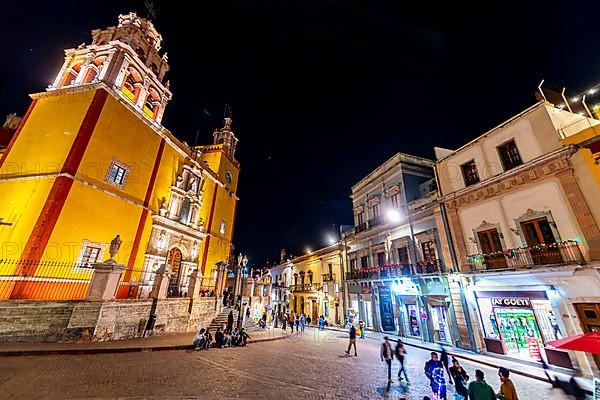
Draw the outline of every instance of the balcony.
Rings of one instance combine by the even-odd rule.
[[[527,246],[499,251],[486,254],[476,254],[467,256],[466,261],[471,271],[487,270],[510,269],[529,268],[539,266],[553,266],[574,264],[583,265],[585,262],[580,245],[577,241],[571,240],[561,242],[557,242],[549,244],[541,244],[533,246]]]
[[[293,292],[313,292],[320,291],[322,287],[322,284],[318,283],[304,283],[306,284],[301,284],[291,285],[289,289]]]
[[[378,226],[383,224],[385,222],[384,219],[383,215],[379,215],[379,216],[373,218],[369,220],[369,229],[371,229]]]
[[[367,228],[366,223],[363,222],[355,226],[355,233],[359,233],[366,230]]]
[[[336,278],[336,275],[334,274],[323,274],[322,277],[323,282],[335,282]]]
[[[437,259],[426,262],[419,262],[415,265],[404,263],[406,264],[395,264],[356,269],[356,270],[346,273],[346,280],[377,279],[408,277],[429,274],[442,273],[442,265],[441,260]]]

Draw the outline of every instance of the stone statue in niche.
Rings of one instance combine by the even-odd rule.
[[[198,187],[198,180],[194,178],[193,177],[190,186],[190,191],[197,193]]]
[[[176,186],[181,189],[183,189],[183,179],[182,175],[178,175],[176,179]]]
[[[160,216],[166,216],[166,215],[168,211],[167,206],[167,202],[165,197],[163,197],[160,204],[159,213]]]

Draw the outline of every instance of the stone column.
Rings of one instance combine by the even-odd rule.
[[[86,300],[95,301],[114,300],[118,288],[121,275],[126,268],[124,265],[118,264],[114,260],[110,259],[102,263],[93,264],[94,271],[93,276],[86,295]]]
[[[57,88],[59,88],[62,80],[64,79],[64,76],[73,58],[72,56],[67,56],[69,57],[65,57],[65,60],[61,69],[56,77],[54,83],[53,81],[52,87]]]
[[[589,260],[600,260],[600,230],[593,216],[586,200],[577,182],[572,169],[569,168],[555,173],[559,180],[575,216],[589,248],[587,256]]]
[[[466,246],[458,213],[458,209],[455,204],[447,203],[447,209],[449,221],[449,225],[453,235],[456,252],[457,261],[459,265],[459,270],[463,272],[469,271],[469,267],[466,262],[467,252]]]
[[[247,278],[244,286],[242,296],[245,297],[251,297],[253,296],[254,288],[254,279],[252,278]]]
[[[190,276],[190,278],[188,288],[188,297],[194,298],[198,297],[200,287],[201,287],[203,277],[201,272],[197,269],[195,269]]]
[[[237,301],[237,297],[241,294],[241,279],[242,281],[241,274],[241,267],[237,266],[235,270],[236,274],[235,273],[234,293],[235,297],[235,301]]]
[[[217,269],[217,275],[215,285],[215,293],[217,297],[223,296],[222,295],[222,291],[221,289],[223,277],[223,267],[220,263],[216,265]]]
[[[154,283],[150,297],[156,299],[163,299],[167,298],[168,287],[169,285],[169,280],[171,276],[171,271],[169,267],[163,264],[157,271],[155,277]]]

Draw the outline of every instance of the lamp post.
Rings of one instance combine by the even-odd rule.
[[[240,253],[238,257],[238,273],[240,277],[241,282],[239,284],[240,287],[239,292],[240,300],[237,324],[237,329],[240,329],[244,311],[243,309],[243,305],[242,301],[243,297],[243,284],[244,282],[243,273],[245,270],[248,263],[248,259],[247,256]]]

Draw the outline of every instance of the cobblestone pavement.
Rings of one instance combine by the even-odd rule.
[[[213,349],[206,351],[170,351],[114,354],[7,357],[0,358],[0,398],[7,399],[202,399],[338,399],[421,399],[430,392],[422,372],[423,364],[428,356],[427,351],[409,347],[407,353],[410,383],[407,389],[395,381],[388,390],[386,386],[386,365],[379,359],[379,343],[373,339],[358,340],[358,357],[344,355],[347,344],[346,333],[308,329],[303,336],[290,336],[284,340],[249,345],[245,348]],[[521,400],[562,399],[568,398],[557,391],[551,391],[546,383],[515,375],[514,380]],[[473,378],[475,368],[483,369],[492,387],[499,388],[496,370],[464,361],[463,365]],[[392,374],[397,374],[397,361]]]

